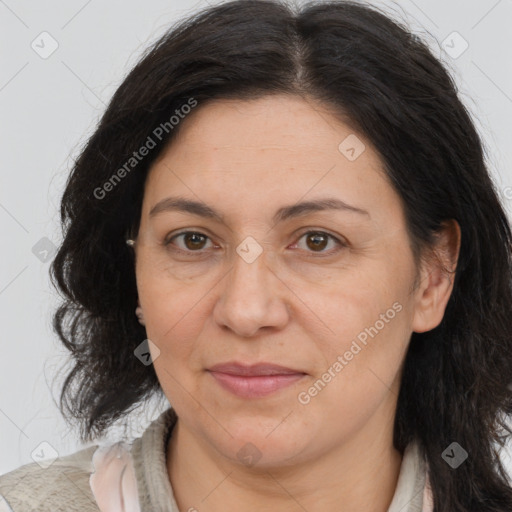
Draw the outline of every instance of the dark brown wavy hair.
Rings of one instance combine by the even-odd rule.
[[[78,422],[82,443],[101,435],[118,419],[162,391],[152,365],[144,366],[133,352],[147,336],[135,315],[137,292],[132,249],[125,244],[127,233],[137,235],[146,173],[156,158],[178,132],[180,124],[162,132],[161,140],[153,136],[156,146],[104,194],[105,185],[162,124],[193,98],[199,107],[214,99],[251,99],[279,93],[305,97],[329,106],[332,114],[369,139],[378,152],[390,181],[402,200],[409,234],[415,257],[432,247],[442,222],[454,218],[461,227],[462,241],[453,290],[441,324],[429,332],[413,333],[405,361],[394,426],[394,446],[402,453],[409,442],[416,438],[429,465],[435,512],[511,512],[512,488],[498,454],[512,432],[506,421],[512,410],[512,230],[484,160],[484,146],[449,74],[422,39],[376,8],[349,1],[311,2],[298,8],[283,1],[237,0],[210,7],[177,23],[147,49],[116,91],[95,130],[75,160],[62,197],[61,211],[64,239],[50,268],[52,281],[64,297],[53,318],[53,327],[70,354],[73,363],[62,388],[59,405],[67,422]],[[442,459],[442,452],[454,441],[467,451],[468,459],[455,470]]]

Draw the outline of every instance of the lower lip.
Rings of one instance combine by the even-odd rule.
[[[294,383],[303,378],[305,374],[270,375],[260,376],[245,376],[233,375],[220,372],[208,371],[221,386],[239,397],[248,398],[257,398],[269,395]]]

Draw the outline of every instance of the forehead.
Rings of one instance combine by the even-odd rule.
[[[208,202],[222,202],[231,207],[236,203],[249,211],[249,203],[264,202],[266,206],[277,210],[282,202],[293,203],[301,198],[314,200],[315,196],[336,195],[352,204],[393,207],[397,198],[384,173],[380,159],[367,139],[353,131],[351,127],[335,118],[325,106],[293,96],[277,95],[249,100],[217,100],[197,107],[181,121],[180,132],[154,163],[148,177],[145,196],[146,210],[171,192]],[[344,151],[352,145],[357,153],[355,158],[348,158]],[[239,201],[229,201],[228,195],[236,195]]]
[[[337,152],[339,143],[348,135],[355,131],[346,124],[335,118],[330,108],[313,100],[289,95],[272,95],[256,99],[244,100],[231,100],[221,99],[201,104],[182,120],[178,137],[167,150],[174,152],[172,148],[179,145],[195,146],[199,151],[221,149],[230,150],[234,152],[254,149],[270,151],[289,151],[304,150],[321,153],[326,156],[331,151]]]

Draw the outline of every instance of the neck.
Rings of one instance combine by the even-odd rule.
[[[177,505],[181,511],[224,512],[228,503],[230,509],[290,512],[303,511],[342,512],[359,512],[364,509],[376,512],[387,512],[396,488],[403,456],[393,448],[391,424],[388,429],[365,429],[343,444],[317,457],[292,466],[282,466],[263,469],[245,466],[222,457],[177,418],[167,449],[167,468]],[[376,421],[376,425],[382,427],[382,421]]]

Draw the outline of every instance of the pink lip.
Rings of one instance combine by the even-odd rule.
[[[269,363],[260,363],[249,366],[233,362],[215,365],[208,370],[211,374],[221,386],[236,395],[245,398],[256,398],[268,395],[278,390],[288,386],[301,379],[306,375],[304,372]]]
[[[234,362],[230,362],[217,364],[209,368],[208,370],[214,372],[220,372],[233,375],[244,376],[261,376],[278,375],[305,374],[302,370],[288,368],[283,366],[265,362],[248,365],[241,363]]]

